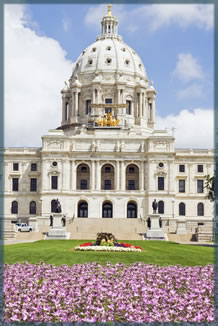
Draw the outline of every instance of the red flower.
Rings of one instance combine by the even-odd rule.
[[[126,243],[121,242],[121,244],[123,247],[130,248],[134,248],[142,250],[142,248],[138,246],[136,246]]]
[[[93,243],[92,242],[88,242],[88,243],[81,244],[80,247],[84,247],[89,246]]]

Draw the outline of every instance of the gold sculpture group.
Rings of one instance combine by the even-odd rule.
[[[105,118],[99,119],[97,121],[98,126],[102,127],[111,126],[115,127],[119,125],[120,120],[118,119],[116,119],[112,118],[112,113],[110,112],[108,113],[107,113]]]

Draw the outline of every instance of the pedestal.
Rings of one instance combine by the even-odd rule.
[[[184,218],[182,219],[178,219],[177,224],[177,229],[176,234],[187,234],[186,224],[186,220]]]
[[[69,239],[70,237],[70,232],[66,232],[66,227],[63,227],[62,224],[62,220],[63,214],[59,213],[55,213],[51,216],[53,216],[53,226],[51,226],[48,233],[45,238],[45,240],[54,240]]]
[[[146,235],[145,240],[168,240],[167,237],[167,236],[163,231],[159,224],[160,216],[159,214],[151,214],[150,217],[151,222],[151,226],[149,230],[147,231]]]

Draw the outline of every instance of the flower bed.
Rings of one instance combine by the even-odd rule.
[[[135,263],[128,267],[123,264],[112,265],[108,263],[105,267],[95,263],[69,266],[64,264],[58,267],[53,265],[39,264],[34,265],[27,263],[23,264],[5,265],[4,277],[5,305],[5,322],[19,321],[42,322],[105,322],[109,321],[124,322],[191,322],[195,323],[204,322],[212,322],[214,318],[214,295],[213,266],[184,267],[178,266],[171,266],[165,267]]]
[[[97,233],[97,238],[95,242],[87,242],[75,247],[74,250],[79,251],[109,251],[120,252],[124,251],[131,252],[142,252],[142,248],[138,246],[136,246],[126,243],[123,242],[119,243],[112,233]]]
[[[131,245],[131,244],[120,242],[122,243],[114,242],[116,243],[103,241],[99,244],[101,245],[97,245],[96,242],[88,242],[75,247],[74,250],[79,251],[103,251],[122,252],[142,252],[142,248],[138,246]]]

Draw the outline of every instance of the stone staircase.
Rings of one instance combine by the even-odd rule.
[[[212,241],[214,240],[214,236],[213,229],[208,227],[209,228],[199,226],[197,229],[196,237],[197,241]]]

